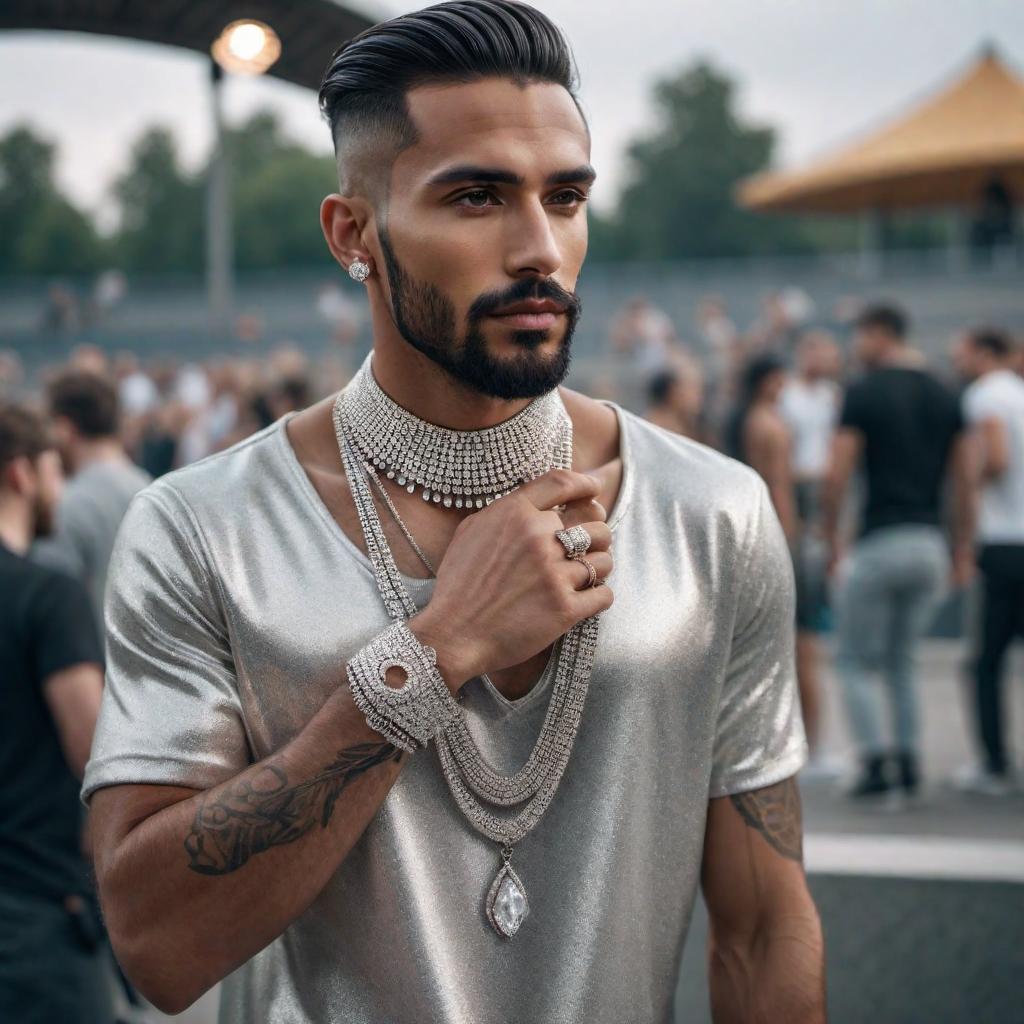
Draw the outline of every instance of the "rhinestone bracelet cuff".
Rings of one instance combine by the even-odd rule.
[[[414,750],[426,746],[429,740],[444,732],[463,713],[436,666],[436,654],[433,649],[422,645],[404,621],[397,621],[372,639],[348,662],[347,673],[354,702],[364,714],[369,725],[401,749]],[[406,679],[401,687],[392,687],[386,682],[387,670],[396,666],[405,670]]]

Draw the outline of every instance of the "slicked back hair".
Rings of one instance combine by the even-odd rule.
[[[324,74],[319,93],[320,110],[331,128],[343,193],[356,186],[355,179],[370,169],[360,166],[360,153],[372,148],[375,178],[385,184],[392,159],[402,150],[416,141],[416,131],[408,112],[406,92],[424,84],[469,82],[490,77],[508,78],[522,86],[530,82],[548,82],[563,86],[576,102],[577,74],[571,51],[562,33],[548,17],[527,4],[510,0],[452,0],[375,25],[341,46],[333,55]]]

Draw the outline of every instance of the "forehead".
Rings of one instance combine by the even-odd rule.
[[[466,164],[504,168],[521,174],[528,180],[564,168],[578,166],[589,162],[590,140],[586,125],[570,94],[555,83],[532,83],[520,86],[508,79],[492,78],[466,83],[421,86],[408,91],[407,106],[418,136],[417,142],[400,153],[393,167],[393,184],[411,186],[441,170],[445,165]]]

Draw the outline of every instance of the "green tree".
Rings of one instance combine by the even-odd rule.
[[[327,264],[330,257],[320,229],[318,211],[323,197],[338,188],[335,165],[332,157],[315,155],[284,137],[279,122],[273,113],[262,111],[255,114],[241,127],[231,132],[227,144],[232,169],[235,251],[236,264],[243,268],[265,268]]]
[[[655,132],[630,144],[628,183],[622,195],[614,224],[620,255],[644,259],[660,259],[744,255],[781,246],[791,248],[800,244],[800,235],[791,222],[759,216],[738,208],[732,192],[739,179],[768,167],[775,145],[774,129],[745,123],[736,110],[735,86],[727,76],[703,61],[655,84],[654,97],[660,120]]]
[[[0,236],[4,243],[0,248],[0,272],[17,273],[79,273],[98,269],[103,259],[101,243],[89,218],[61,194],[54,180],[53,170],[55,147],[26,126],[17,126],[0,139]]]
[[[200,177],[187,175],[180,167],[175,138],[166,128],[154,127],[147,130],[132,147],[129,167],[115,182],[112,190],[119,207],[120,221],[114,247],[127,270],[164,271],[197,270],[203,265],[203,184]]]

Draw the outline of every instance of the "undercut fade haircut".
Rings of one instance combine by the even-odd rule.
[[[410,89],[426,84],[465,83],[492,77],[508,78],[520,85],[543,81],[563,86],[577,104],[577,72],[569,45],[558,27],[544,14],[517,0],[452,0],[375,25],[341,46],[331,57],[319,90],[319,106],[331,129],[342,192],[348,195],[361,188],[378,196],[386,194],[387,171],[397,154],[417,140],[416,132],[408,111],[406,95]]]

